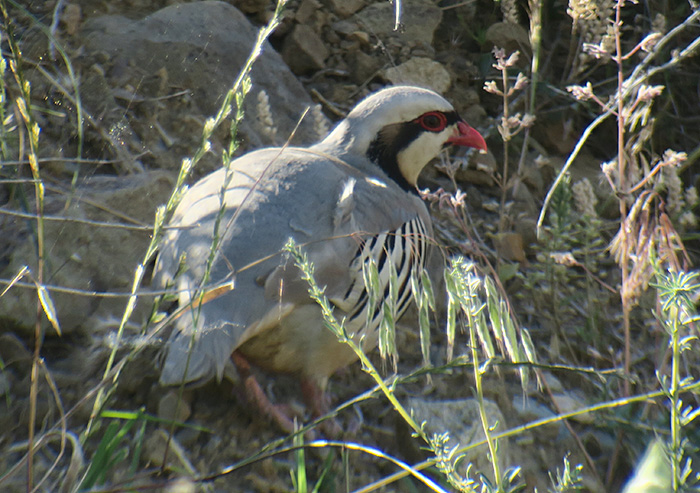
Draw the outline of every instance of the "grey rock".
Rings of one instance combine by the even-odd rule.
[[[359,10],[367,3],[363,0],[324,0],[325,5],[341,18],[345,18],[355,13]]]
[[[202,122],[217,111],[248,57],[257,35],[257,29],[233,6],[218,0],[171,5],[140,20],[133,20],[117,15],[108,15],[88,20],[84,27],[86,49],[91,51],[105,53],[111,64],[106,76],[110,82],[118,87],[132,86],[138,94],[141,81],[166,72],[168,93],[188,92],[187,96],[163,98],[165,104],[173,105],[182,117],[173,119],[182,126],[168,129],[175,144],[182,140],[190,143],[189,153],[198,144]],[[252,70],[253,92],[265,91],[269,97],[271,109],[279,135],[287,137],[291,134],[304,110],[313,103],[301,84],[287,67],[280,56],[269,44],[264,44],[263,53]],[[256,129],[255,118],[242,121],[238,133],[243,139],[243,150],[272,144]],[[304,144],[315,142],[317,138],[311,122],[303,121],[296,133],[293,143]],[[247,98],[244,107],[246,113],[255,114],[256,98]],[[180,159],[188,154],[188,149],[179,149]],[[199,121],[197,125],[186,125],[193,118]],[[217,150],[217,139],[212,139],[212,147]],[[191,101],[184,114],[182,106]],[[149,131],[153,125],[145,125],[144,132]],[[155,146],[147,145],[149,151]]]
[[[302,24],[309,24],[313,19],[318,11],[321,7],[321,4],[316,0],[302,0],[298,8],[294,17],[297,23]]]
[[[243,12],[247,14],[259,14],[264,11],[268,9],[273,8],[273,6],[269,0],[233,0],[229,3],[231,3],[238,9]]]
[[[9,372],[5,371],[0,372],[0,397],[7,396],[5,395],[10,395],[11,385]]]
[[[290,35],[285,38],[284,44],[282,50],[282,55],[285,61],[294,73],[299,74],[307,74],[321,69],[325,66],[324,62],[329,55],[329,52],[320,36],[310,27],[302,24],[298,24],[294,28]]]
[[[505,49],[508,54],[518,50],[522,54],[526,54],[530,52],[530,42],[528,33],[526,29],[518,24],[503,22],[492,24],[487,30],[485,36],[486,41],[495,47]],[[521,56],[521,61],[525,58]]]
[[[449,72],[439,63],[430,59],[422,57],[414,57],[398,66],[388,68],[382,72],[387,80],[396,85],[404,84],[415,85],[432,89],[439,93],[445,93],[449,88],[451,84],[451,78]]]
[[[393,3],[385,2],[374,3],[366,7],[353,16],[351,20],[361,25],[365,31],[383,40],[390,37],[399,38],[402,42],[417,45],[421,44],[432,45],[434,34],[442,18],[442,11],[435,3],[428,0],[403,0],[402,30],[394,31],[395,15]]]
[[[5,369],[3,373],[9,376],[12,372],[16,371],[18,375],[28,375],[31,369],[32,363],[32,354],[22,340],[15,333],[9,332],[0,335],[0,361],[2,361]],[[4,297],[9,296],[11,292],[7,292]]]
[[[348,20],[342,20],[336,22],[331,25],[332,30],[337,33],[344,36],[348,36],[355,32],[360,28],[357,22],[353,22]]]
[[[449,436],[447,448],[449,451],[456,446],[464,446],[481,441],[485,438],[481,421],[478,400],[470,398],[454,400],[430,401],[420,398],[411,398],[408,403],[408,408],[413,411],[414,418],[418,423],[425,422],[425,431],[429,437],[447,432]],[[469,463],[473,463],[475,470],[489,476],[492,469],[487,457],[487,445],[466,451],[463,461],[459,465],[461,474],[466,473],[466,468]],[[495,433],[508,429],[504,417],[497,404],[486,399],[484,403],[488,422],[491,427],[496,426]],[[503,464],[511,464],[509,440],[499,440],[499,458]]]
[[[583,397],[579,396],[572,392],[569,392],[565,394],[553,394],[552,399],[560,412],[563,414],[583,409],[587,407],[587,405]],[[594,414],[590,413],[585,413],[579,414],[570,419],[586,424],[590,424],[594,423],[596,418]]]
[[[191,408],[187,400],[179,398],[178,391],[170,390],[160,398],[158,406],[158,417],[163,420],[170,420],[183,422],[187,420],[191,414]]]
[[[348,55],[352,78],[356,83],[361,84],[368,80],[380,70],[380,61],[377,56],[372,56],[360,50],[355,50]]]
[[[556,415],[550,408],[543,404],[533,397],[523,398],[522,394],[515,394],[512,399],[513,408],[522,422],[531,422],[539,420],[554,418]],[[537,439],[541,441],[558,439],[566,431],[562,422],[546,426],[538,427],[536,433]]]
[[[88,222],[95,221],[133,225],[125,216],[143,224],[152,224],[156,207],[167,200],[173,184],[172,176],[164,171],[155,171],[123,177],[109,176],[93,177],[77,187],[74,194],[48,195],[44,215],[64,218],[64,220],[45,219],[45,262],[44,283],[72,288],[88,292],[95,291],[124,292],[130,290],[135,268],[142,259],[149,241],[149,230],[108,227]],[[96,330],[99,320],[119,318],[126,305],[126,298],[105,298],[49,290],[63,333],[72,332],[81,327],[87,331]],[[27,221],[5,215],[3,231],[12,231],[14,246],[6,250],[0,263],[6,266],[0,270],[0,278],[11,278],[26,265],[36,279],[37,274],[37,259],[34,235]],[[33,334],[36,315],[36,289],[14,287],[2,299],[0,306],[0,319],[20,333]],[[150,301],[142,300],[139,305],[142,317],[150,305]],[[54,330],[48,330],[47,335],[55,334]]]

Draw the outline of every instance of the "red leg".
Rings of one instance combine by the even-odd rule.
[[[285,433],[290,433],[294,432],[294,422],[288,415],[283,407],[274,405],[268,398],[255,377],[251,371],[250,363],[241,355],[234,351],[232,354],[232,359],[241,377],[245,393],[248,400],[266,417],[274,423]]]
[[[302,377],[301,382],[301,387],[303,396],[308,409],[310,409],[314,418],[318,418],[326,415],[330,410],[330,396],[321,387],[316,381],[307,377]],[[329,438],[337,438],[343,435],[343,431],[335,418],[329,418],[321,424],[324,434]]]

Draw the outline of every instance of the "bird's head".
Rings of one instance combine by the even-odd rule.
[[[487,147],[483,137],[460,117],[450,103],[433,91],[410,86],[395,86],[376,92],[359,103],[321,144],[341,146],[343,153],[361,154],[380,167],[403,188],[409,190],[414,189],[420,172],[447,144],[471,147],[485,151]]]

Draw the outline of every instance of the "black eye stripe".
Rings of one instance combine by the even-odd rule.
[[[439,133],[452,126],[462,121],[455,110],[439,111],[427,112],[411,120],[389,124],[382,128],[368,146],[366,154],[368,159],[379,166],[392,179],[402,188],[411,193],[415,193],[415,186],[408,183],[398,167],[397,155],[411,145],[421,134],[430,133]],[[420,118],[430,113],[438,113],[442,115],[446,123],[442,129],[426,129]]]

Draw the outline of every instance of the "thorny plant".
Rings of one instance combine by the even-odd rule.
[[[7,33],[11,56],[8,64],[20,91],[15,103],[27,133],[29,148],[28,157],[34,185],[34,197],[37,213],[36,232],[37,264],[34,276],[37,287],[36,314],[34,329],[34,350],[32,360],[30,394],[27,464],[27,484],[32,485],[34,480],[33,473],[33,465],[35,441],[38,385],[41,363],[41,352],[43,336],[43,321],[42,317],[44,313],[60,336],[61,332],[52,301],[43,285],[45,272],[45,241],[43,216],[44,212],[45,190],[39,166],[39,138],[40,128],[31,109],[31,88],[23,70],[23,61],[21,52],[15,38],[14,29],[6,5],[3,1],[0,5],[4,22],[4,28]],[[0,69],[4,77],[6,62],[1,56]],[[1,105],[4,107],[6,91],[3,81]],[[3,153],[6,152],[4,133],[3,131]],[[3,130],[6,124],[3,118]],[[61,452],[65,442],[62,441]],[[19,272],[15,279],[23,273]]]
[[[582,472],[583,466],[579,465],[571,467],[568,456],[563,457],[563,468],[561,471],[557,468],[555,477],[550,471],[549,475],[553,488],[548,490],[550,493],[566,493],[583,489],[582,482],[583,484]]]
[[[622,50],[621,0],[614,2],[603,1],[597,2],[569,2],[569,12],[574,20],[574,31],[581,36],[580,50],[571,62],[571,78],[582,74],[592,61],[613,62],[617,65],[617,87],[614,95],[606,102],[594,92],[592,84],[570,86],[569,91],[579,100],[596,102],[607,115],[617,116],[618,158],[602,166],[603,173],[613,192],[619,199],[621,225],[608,250],[623,273],[619,296],[621,301],[625,340],[623,361],[628,378],[624,380],[623,395],[630,395],[630,354],[631,310],[638,303],[654,272],[654,258],[665,268],[677,272],[688,269],[689,260],[674,224],[692,228],[698,223],[691,210],[697,203],[697,191],[691,187],[684,191],[679,175],[679,168],[686,158],[685,153],[668,150],[660,156],[651,154],[649,142],[653,129],[652,102],[665,88],[647,83],[652,74],[671,67],[691,55],[698,46],[698,39],[673,54],[670,63],[648,70],[651,61],[662,52],[660,47],[697,18],[697,11],[665,37],[662,33],[663,19],[655,17],[652,32],[625,54]],[[552,293],[560,294],[570,288],[568,266],[584,270],[588,308],[608,305],[598,300],[615,290],[597,275],[604,259],[600,233],[601,220],[596,215],[595,199],[590,182],[582,181],[571,187],[566,181],[566,169],[589,134],[587,130],[549,194],[540,219],[540,226],[549,203],[551,212],[549,233],[555,242],[546,241],[547,251],[537,259],[545,265],[543,280],[528,280],[548,285]],[[506,210],[505,193],[510,184],[508,176],[509,157],[508,143],[525,125],[517,119],[509,120],[508,99],[521,81],[519,76],[511,88],[507,86],[506,70],[514,64],[503,52],[494,51],[498,62],[493,66],[504,74],[502,91],[492,80],[483,89],[504,98],[504,113],[498,128],[504,143],[504,176],[498,181],[502,191],[499,228],[503,230]],[[649,53],[625,80],[626,64],[638,53]],[[596,310],[584,309],[588,327],[598,328]],[[580,216],[568,214],[573,191]],[[608,482],[617,462],[615,455],[608,470]],[[557,322],[559,304],[554,300],[555,308],[552,312]],[[591,131],[603,118],[595,120]]]
[[[571,43],[567,65],[570,69],[564,71],[565,79],[570,81],[579,76],[597,59],[594,54],[587,52],[586,47],[593,45],[601,45],[607,47],[610,51],[614,50],[614,43],[613,28],[610,22],[613,12],[615,0],[569,0],[567,13],[572,19],[572,30]]]
[[[543,318],[554,313],[555,321],[563,325],[572,319],[579,320],[583,314],[587,316],[587,326],[595,326],[599,319],[606,318],[599,313],[599,306],[607,306],[607,301],[614,291],[598,276],[605,257],[605,246],[600,236],[600,226],[602,222],[594,213],[595,198],[590,184],[585,180],[576,184],[574,195],[568,186],[560,188],[553,205],[551,237],[539,250],[536,261],[531,264],[526,275],[516,274],[524,283],[525,289],[519,290],[515,297],[521,298],[518,306],[532,307],[536,322],[539,326],[546,325]],[[483,280],[493,300],[499,291],[501,316],[489,319],[489,330],[477,330],[477,334],[500,333],[501,323],[510,324],[509,330],[523,341],[523,348],[528,348],[529,332],[514,324],[516,315],[508,315],[512,309],[505,295],[505,289],[501,283],[501,271],[497,272],[490,262],[496,256],[473,237],[465,205],[465,194],[458,189],[453,195],[441,189],[435,192],[422,192],[423,198],[436,204],[442,212],[442,216],[454,222],[466,238],[452,234],[447,236],[449,244],[459,247],[461,252],[479,260],[491,277]],[[565,421],[589,467],[595,473],[595,466],[583,443],[569,423]],[[535,367],[535,372],[546,393],[552,398],[552,392],[543,373]],[[572,283],[572,267],[583,270],[585,275],[577,277]],[[493,357],[492,346],[487,343],[482,349],[488,358]],[[581,303],[582,285],[587,294],[587,304]],[[595,331],[581,330],[588,340]],[[443,230],[443,224],[437,223],[435,227],[437,232]],[[498,346],[502,348],[503,338],[497,338]],[[568,342],[569,338],[562,335],[559,339]],[[576,205],[578,213],[574,213],[572,202]],[[551,346],[556,349],[559,345],[553,341]],[[451,346],[448,330],[448,351]],[[452,291],[448,282],[448,291]]]

